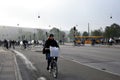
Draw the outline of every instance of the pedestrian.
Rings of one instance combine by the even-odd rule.
[[[4,43],[4,48],[5,46],[7,50],[8,48],[8,42],[5,38]]]
[[[113,39],[111,37],[109,40],[109,45],[112,45],[113,43]]]
[[[11,44],[13,48],[14,50],[15,48],[15,41],[13,40],[12,39]]]
[[[27,42],[27,40],[23,40],[23,45],[25,50],[27,47],[28,40]]]
[[[93,37],[91,45],[94,46],[96,42],[96,41]]]

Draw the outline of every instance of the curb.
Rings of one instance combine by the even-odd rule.
[[[19,67],[17,63],[17,61],[15,55],[14,56],[16,68],[16,74],[15,72],[16,76],[16,80],[23,80],[20,72]],[[36,80],[48,80],[44,77],[40,77]],[[18,54],[13,50],[11,50],[12,52]],[[37,69],[35,68],[34,68],[35,70]]]
[[[15,67],[15,72],[16,80],[23,80],[21,75],[19,67],[17,61],[16,56],[14,55]],[[14,53],[15,53],[12,49],[11,51]]]

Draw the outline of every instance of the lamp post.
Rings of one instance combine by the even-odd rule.
[[[61,27],[59,27],[58,32],[58,40],[61,45],[62,40],[61,29]]]
[[[62,34],[61,27],[58,27],[57,30],[57,35],[58,43],[61,43],[62,41]]]
[[[76,34],[75,36],[76,28],[76,26],[73,27],[74,33],[74,47],[76,45],[75,38]]]
[[[100,27],[101,32],[101,36],[103,36],[103,29],[104,28]]]
[[[36,37],[35,30],[34,28],[34,35],[33,33],[34,40],[34,42],[36,38],[34,37]]]
[[[46,40],[48,37],[48,32],[46,32]]]
[[[29,35],[30,38],[30,42],[31,40],[31,33],[30,36]]]
[[[63,39],[63,46],[64,44],[65,38],[65,34],[62,35]]]
[[[89,23],[88,24],[88,36],[90,36],[90,32]]]

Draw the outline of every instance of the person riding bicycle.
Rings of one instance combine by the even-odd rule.
[[[57,42],[54,38],[54,35],[52,34],[51,33],[45,43],[44,47],[46,56],[47,64],[47,70],[49,70],[50,63],[51,63],[50,50],[50,46],[53,47],[58,47],[59,49],[59,46]],[[57,60],[57,58],[59,57],[55,57],[56,62]]]

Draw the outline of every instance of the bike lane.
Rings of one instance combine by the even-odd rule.
[[[63,57],[65,56],[63,56],[59,58],[58,63],[58,79],[56,80],[120,80],[120,76],[115,75],[102,71],[100,71],[96,69],[91,68],[87,66],[79,64],[71,60],[68,60]],[[51,75],[46,69],[47,64],[45,59],[45,55],[42,54],[42,52],[35,52],[35,50],[33,51],[27,50],[23,50],[25,51],[17,50],[26,56],[36,68],[37,70],[38,76],[39,74],[38,78],[43,77],[44,77],[48,80],[54,80],[54,79]]]
[[[10,50],[0,47],[0,80],[22,80],[21,75],[20,75],[18,66],[16,60],[16,56],[15,58],[14,52],[13,54]]]

